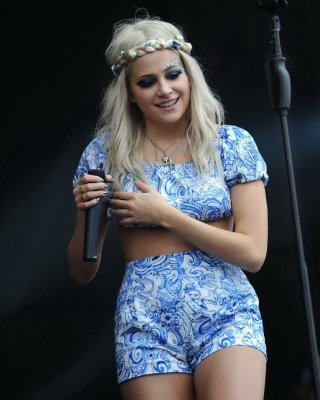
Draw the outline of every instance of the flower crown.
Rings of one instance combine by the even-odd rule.
[[[119,56],[115,64],[111,66],[111,70],[115,76],[118,76],[123,68],[138,57],[145,55],[147,53],[151,53],[157,50],[170,49],[181,50],[190,55],[193,46],[189,43],[184,41],[183,37],[180,35],[178,35],[173,39],[166,40],[162,39],[148,39],[141,45],[134,47],[127,51],[121,51]]]

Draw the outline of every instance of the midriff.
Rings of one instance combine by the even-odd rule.
[[[167,230],[160,227],[154,228],[133,228],[131,227],[127,228],[119,226],[119,233],[122,244],[124,258],[126,262],[128,262],[139,259],[158,255],[191,250],[195,248],[192,244],[184,240],[179,236]],[[205,223],[212,226],[231,231],[233,226],[233,218],[229,216],[229,218],[206,222]]]

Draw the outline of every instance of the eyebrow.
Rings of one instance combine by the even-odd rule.
[[[162,67],[162,69],[163,71],[168,69],[172,67],[172,66],[176,66],[183,67],[182,63],[178,60],[176,59],[172,59],[171,61]]]

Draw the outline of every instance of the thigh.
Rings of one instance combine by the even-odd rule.
[[[262,400],[264,396],[265,379],[266,369],[266,359],[263,353],[254,348],[245,346],[232,346],[220,350],[203,360],[196,368],[194,378],[194,383],[197,395],[197,400]]]
[[[124,400],[193,400],[194,398],[193,376],[191,374],[175,373],[169,373],[167,374],[160,374],[148,375],[128,380],[120,384],[120,388],[121,394]]]

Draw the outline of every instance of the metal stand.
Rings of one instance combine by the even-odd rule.
[[[272,58],[265,65],[269,94],[273,110],[278,112],[280,119],[284,146],[291,201],[295,232],[297,243],[301,283],[307,326],[310,355],[312,366],[312,374],[315,398],[316,400],[320,400],[320,371],[319,356],[313,312],[312,300],[307,267],[304,254],[303,240],[302,236],[294,173],[291,150],[287,117],[291,99],[291,92],[290,77],[285,65],[285,57],[282,56],[280,41],[280,24],[279,11],[281,7],[288,5],[286,0],[262,0],[257,2],[260,7],[268,12],[270,21],[271,40],[273,53]]]

